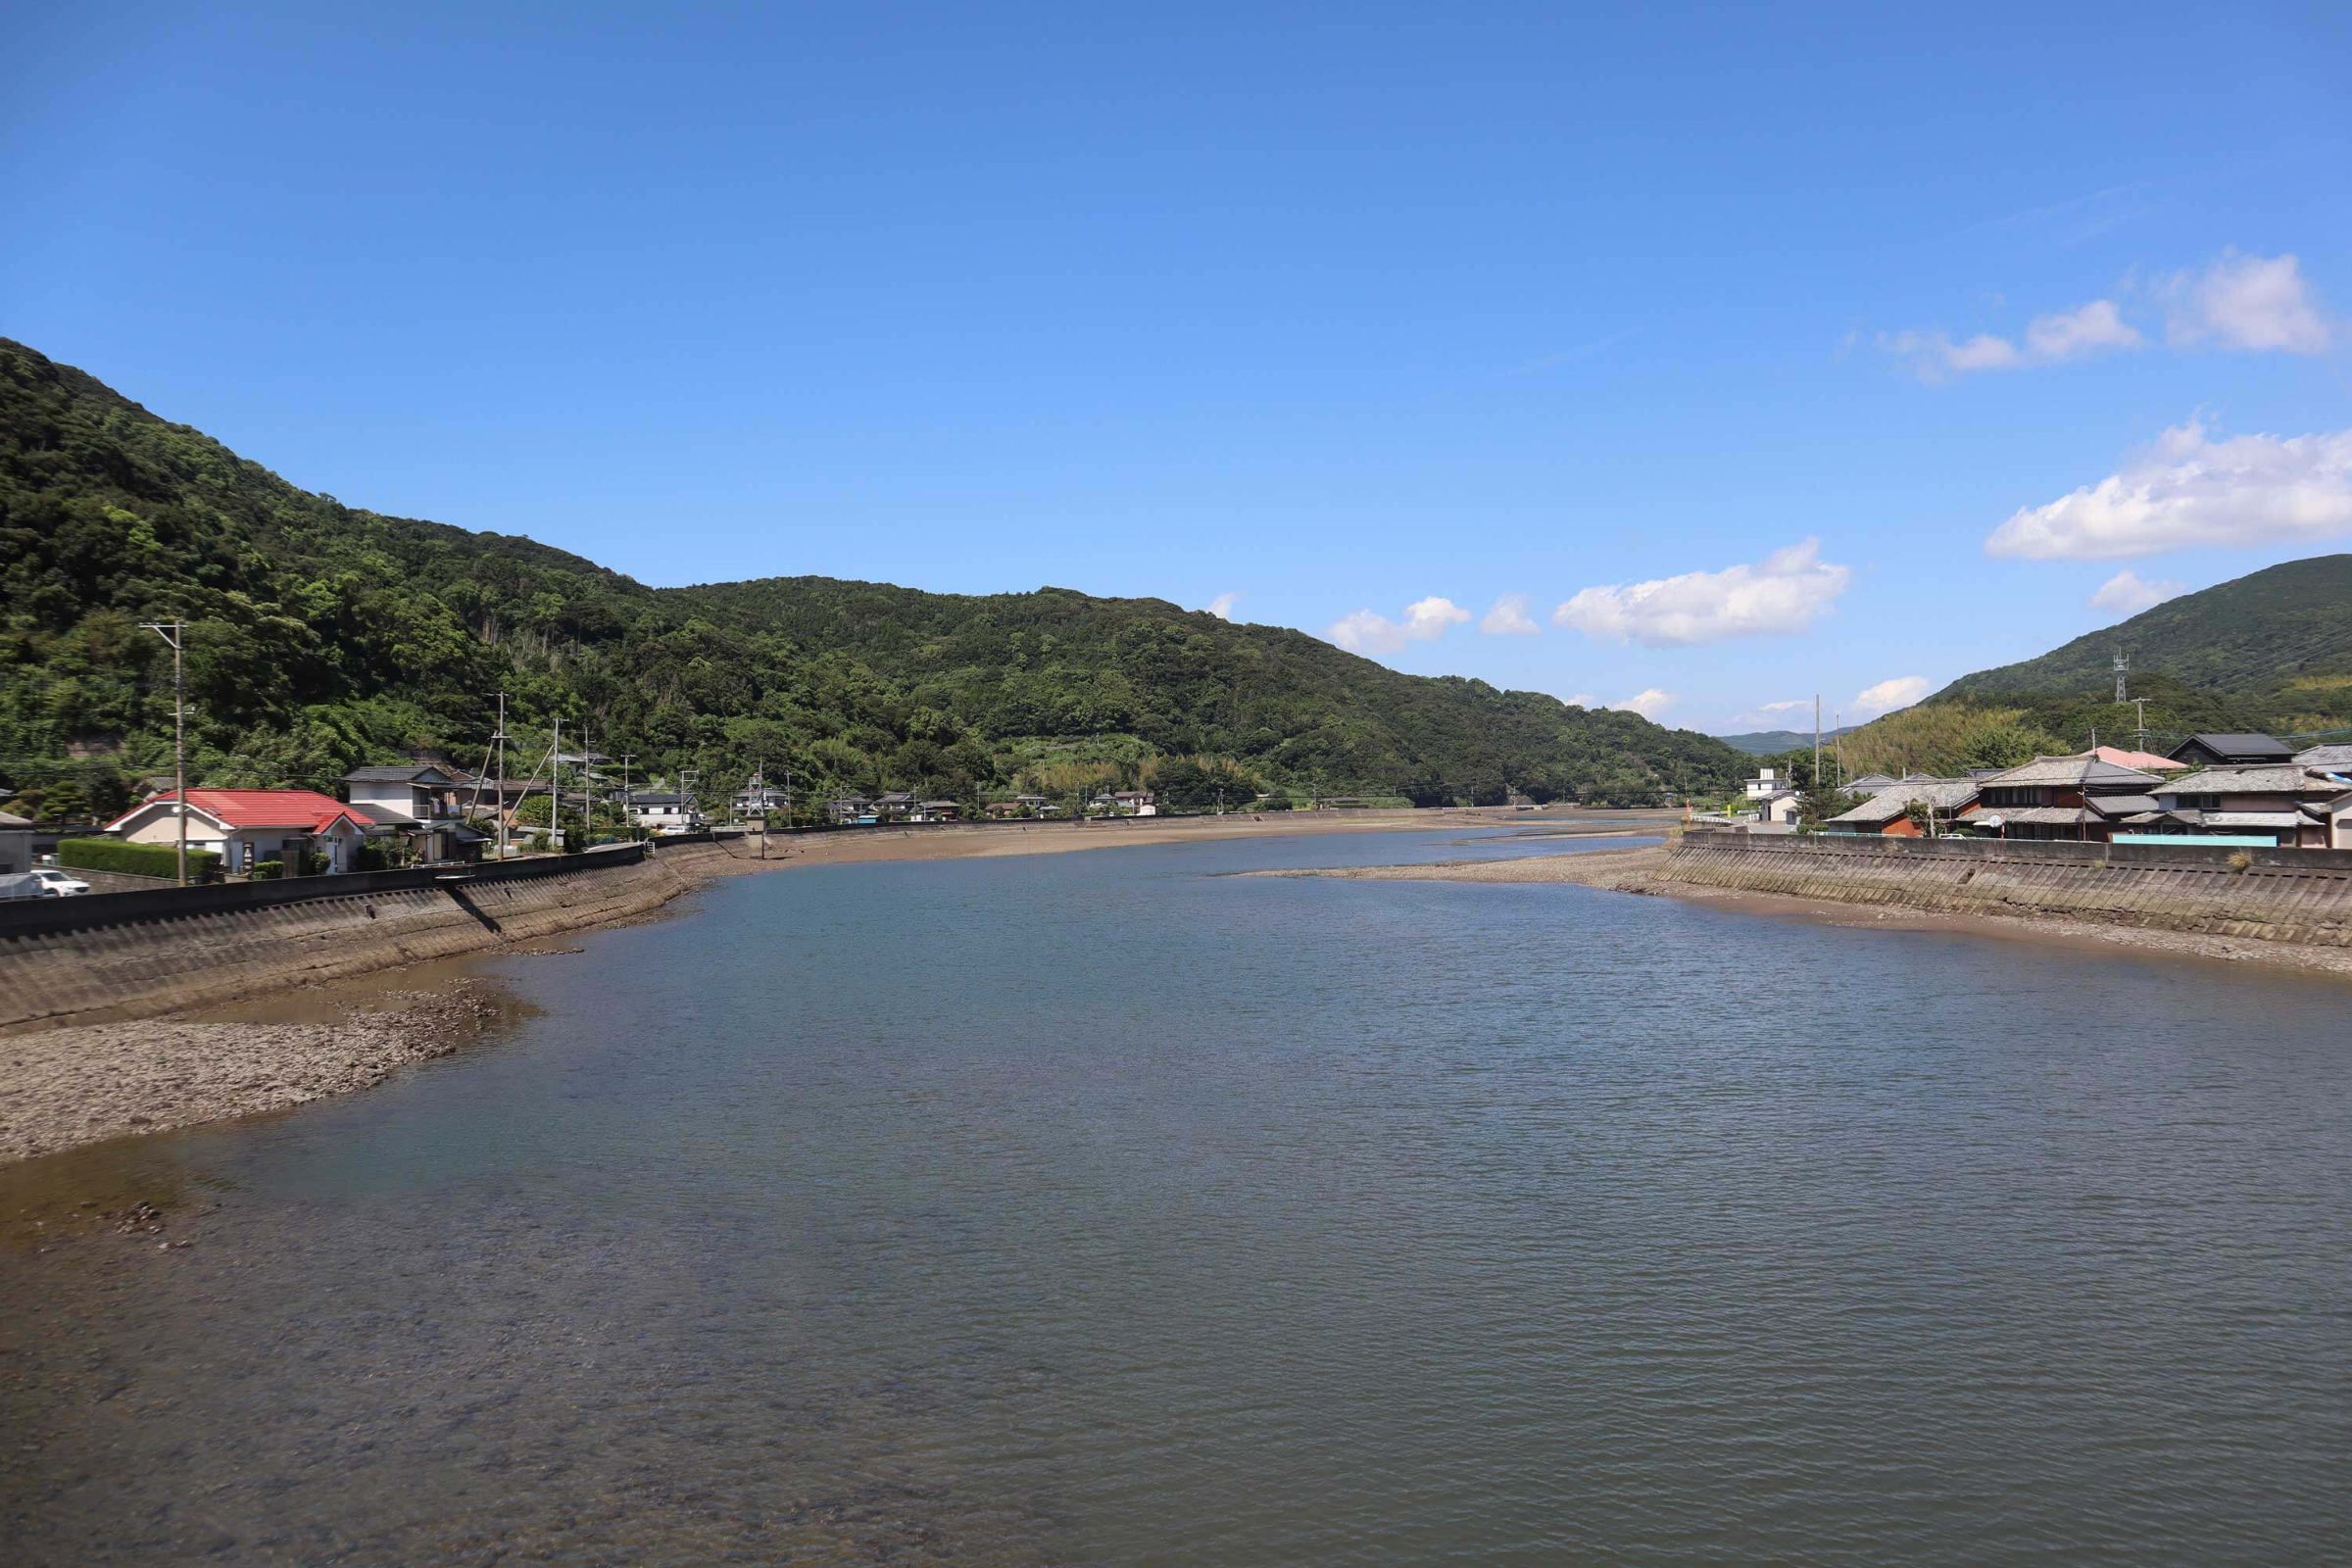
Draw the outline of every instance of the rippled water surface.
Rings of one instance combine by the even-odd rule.
[[[960,862],[815,868],[717,885],[681,918],[584,938],[584,953],[503,965],[539,1013],[507,1037],[353,1098],[248,1124],[151,1140],[38,1176],[154,1192],[184,1250],[107,1233],[0,1256],[0,1554],[15,1562],[894,1562],[1150,1564],[2320,1562],[2352,1552],[2352,991],[2210,964],[2047,951],[2016,942],[1807,925],[1578,888],[1225,878],[1243,867],[1459,856],[1458,837],[1370,835]],[[12,1211],[35,1176],[0,1176]]]

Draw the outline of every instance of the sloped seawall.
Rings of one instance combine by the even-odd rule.
[[[736,869],[745,853],[727,843],[700,842],[613,849],[473,868],[462,881],[420,871],[370,873],[299,882],[92,895],[0,906],[0,1030],[98,1017],[134,1017],[263,995],[290,986],[484,950],[649,911],[713,874]]]
[[[2234,850],[2215,847],[2038,843],[1825,835],[1772,836],[1692,829],[1668,848],[1654,881],[1829,901],[1968,914],[2059,917],[2185,933],[2352,948],[2352,851]]]

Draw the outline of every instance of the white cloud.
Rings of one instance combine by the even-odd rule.
[[[2143,580],[2131,567],[2121,569],[2097,589],[2087,602],[2089,608],[2129,617],[2188,591],[2184,582],[2169,579]]]
[[[1430,596],[1407,606],[1399,622],[1366,609],[1358,609],[1326,629],[1326,639],[1348,651],[1371,655],[1393,654],[1402,650],[1409,641],[1431,641],[1441,636],[1449,626],[1470,620],[1471,613],[1444,597]]]
[[[2107,349],[2137,348],[2145,341],[2139,331],[2122,318],[2117,305],[2108,299],[2092,300],[2076,311],[2045,315],[2030,322],[2026,334],[2027,353],[2037,363],[2055,363]]]
[[[1915,371],[1923,380],[1941,381],[1953,375],[1979,370],[2013,368],[2022,362],[2017,346],[2005,338],[1984,333],[1956,343],[1946,332],[1912,329],[1894,333],[1880,332],[1875,341],[1881,350],[1911,362]]]
[[[1848,712],[1866,718],[1912,706],[1925,698],[1933,688],[1927,678],[1915,675],[1890,678],[1877,683],[1857,694]]]
[[[1761,704],[1734,715],[1728,722],[1733,728],[1761,729],[1781,727],[1788,721],[1783,716],[1793,712],[1800,713],[1811,708],[1811,699],[1795,699]]]
[[[1942,331],[1915,330],[1879,334],[1876,341],[1881,350],[1910,361],[1922,379],[1937,382],[1958,374],[2061,363],[2104,351],[2136,348],[2144,343],[2143,335],[2124,318],[2114,301],[2099,298],[2075,309],[2034,318],[2028,325],[2022,343],[1984,332],[1958,342]]]
[[[1986,539],[1987,554],[2042,560],[2127,558],[2190,547],[2312,541],[2352,532],[2352,430],[2283,438],[2260,434],[2213,441],[2195,421],[2166,431],[2154,450],[2130,462],[2121,471],[2040,507],[2020,509]]]
[[[1244,596],[1239,592],[1226,592],[1216,596],[1204,608],[1206,612],[1222,620],[1232,621],[1239,600]]]
[[[1611,709],[1628,711],[1654,720],[1676,703],[1676,694],[1655,688],[1650,688],[1633,696],[1608,705]]]
[[[1850,568],[1820,562],[1818,540],[1809,539],[1772,554],[1761,563],[1637,583],[1585,588],[1556,608],[1553,622],[1598,638],[1655,646],[1702,644],[1738,636],[1799,632],[1828,611],[1850,582]]]
[[[2157,286],[2169,303],[2168,335],[2175,344],[2192,345],[2210,342],[2227,349],[2315,354],[2328,350],[2333,334],[2292,254],[2266,259],[2230,250],[2198,276],[2180,272]]]
[[[1523,594],[1505,594],[1497,599],[1480,622],[1479,631],[1489,635],[1539,635],[1542,628],[1527,614],[1528,597]]]

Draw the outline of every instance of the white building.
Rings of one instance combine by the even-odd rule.
[[[733,796],[732,807],[734,818],[739,821],[759,820],[772,814],[788,815],[792,808],[792,801],[788,792],[780,787],[755,783]]]
[[[314,791],[291,790],[194,789],[187,791],[187,847],[220,854],[224,873],[248,873],[258,862],[273,859],[292,861],[305,853],[324,856],[329,872],[350,872],[365,835],[366,821],[347,805]],[[163,846],[178,844],[178,797],[169,793],[148,800],[106,826],[105,832],[127,842]]]
[[[683,833],[699,829],[704,823],[684,794],[668,792],[632,793],[629,799],[629,809],[635,826],[653,833]]]

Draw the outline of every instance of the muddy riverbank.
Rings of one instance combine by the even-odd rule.
[[[1867,929],[1938,931],[2091,951],[2152,951],[2220,962],[2264,964],[2302,972],[2352,978],[2352,950],[2070,917],[2021,910],[1961,913],[1787,896],[1695,883],[1677,876],[1665,847],[1647,847],[1502,860],[1467,859],[1436,863],[1251,873],[1272,876],[1326,876],[1351,880],[1586,886],[1630,894],[1671,897],[1721,908]]]

